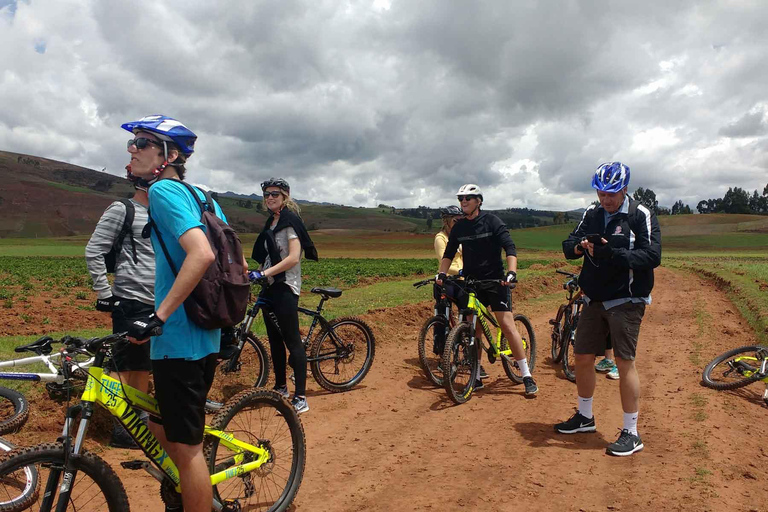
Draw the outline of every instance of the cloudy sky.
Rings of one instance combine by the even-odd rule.
[[[768,181],[768,7],[764,0],[619,2],[615,1],[317,0],[289,1],[0,0],[0,149],[43,156],[123,175],[128,135],[119,124],[158,112],[177,118],[199,135],[195,156],[189,161],[188,181],[221,191],[258,192],[258,182],[272,175],[289,179],[296,198],[356,205],[436,206],[455,203],[455,191],[463,182],[476,182],[485,190],[486,207],[576,208],[592,202],[591,174],[600,161],[619,160],[632,167],[631,190],[639,186],[652,188],[664,206],[680,199],[694,207],[701,198],[721,197],[730,185],[761,192]]]

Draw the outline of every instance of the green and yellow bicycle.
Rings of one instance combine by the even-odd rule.
[[[768,405],[768,347],[752,345],[732,349],[718,356],[705,367],[702,377],[702,381],[705,386],[718,390],[734,390],[758,381],[763,381],[766,387],[763,393],[763,401]]]
[[[90,340],[70,339],[66,351],[86,350],[95,355],[80,403],[68,408],[62,436],[58,441],[12,451],[0,463],[0,496],[17,496],[0,504],[0,511],[13,512],[29,509],[63,512],[67,510],[124,512],[130,509],[125,489],[112,468],[101,458],[83,448],[87,427],[94,413],[94,403],[106,409],[125,427],[149,459],[120,463],[127,470],[145,470],[159,481],[161,498],[170,508],[181,507],[180,482],[177,467],[141,418],[139,409],[159,417],[159,409],[155,399],[105,374],[102,366],[113,342],[124,337],[123,333]],[[301,483],[306,457],[304,431],[297,414],[287,401],[272,391],[255,389],[241,392],[230,399],[204,431],[204,449],[213,488],[212,510],[230,512],[245,510],[284,511],[291,505]],[[19,493],[19,489],[30,486],[30,467],[37,471],[33,492]],[[71,368],[67,357],[61,357],[66,378]],[[71,434],[78,416],[79,423],[74,439]]]
[[[480,377],[480,367],[476,342],[486,352],[490,364],[500,358],[506,374],[515,384],[523,383],[523,377],[509,345],[496,319],[476,297],[476,288],[483,283],[500,283],[498,279],[494,280],[486,279],[480,280],[465,278],[464,285],[468,298],[467,307],[461,311],[459,322],[448,334],[442,356],[441,367],[443,371],[443,384],[451,400],[457,404],[465,403],[471,398],[476,383]],[[530,370],[533,371],[536,357],[536,343],[534,331],[530,320],[522,314],[514,314],[516,327],[522,338],[523,345]],[[487,344],[483,342],[483,338],[476,339],[475,332],[479,320]],[[496,328],[496,333],[492,334],[490,325]],[[447,379],[445,369],[451,369]]]

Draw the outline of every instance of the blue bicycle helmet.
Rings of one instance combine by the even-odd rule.
[[[630,168],[619,162],[608,162],[600,165],[595,172],[592,182],[592,187],[600,191],[612,193],[618,192],[627,187],[630,181]]]
[[[183,155],[190,156],[194,151],[194,146],[197,136],[190,130],[180,122],[172,118],[161,115],[150,115],[136,121],[126,123],[121,125],[122,128],[130,132],[135,133],[139,131],[145,131],[150,132],[158,136],[161,140],[175,143]]]

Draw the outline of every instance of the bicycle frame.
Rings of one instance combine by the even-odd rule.
[[[511,347],[501,351],[501,339],[503,335],[502,331],[498,323],[485,306],[478,300],[474,291],[468,291],[469,298],[467,308],[461,312],[460,321],[463,321],[466,316],[470,315],[473,317],[471,324],[472,327],[470,344],[474,343],[477,323],[479,320],[483,333],[489,344],[491,350],[494,356],[506,356],[508,359],[512,354]],[[496,335],[492,336],[488,322],[490,322],[496,329]],[[483,345],[481,337],[480,343],[482,348]]]
[[[159,417],[159,409],[156,399],[105,374],[101,366],[103,362],[103,356],[100,352],[94,365],[88,369],[88,377],[80,406],[71,407],[67,414],[63,434],[65,441],[66,453],[76,454],[80,453],[88,424],[93,413],[93,403],[97,404],[108,410],[125,428],[156,468],[148,466],[144,468],[160,482],[165,475],[174,483],[176,492],[181,492],[178,469],[149,428],[140,418],[140,414],[137,409],[145,411]],[[206,425],[204,429],[204,435],[218,437],[222,445],[238,454],[233,457],[235,464],[210,476],[212,485],[216,485],[228,479],[234,478],[257,469],[271,459],[269,450],[240,441],[229,433],[213,429]],[[68,499],[69,487],[74,476],[73,471],[67,466],[60,494],[64,499]],[[74,446],[70,453],[71,440],[69,434],[73,420],[82,409],[82,416],[74,442]],[[246,451],[255,454],[255,460],[243,463]],[[215,510],[222,510],[224,505],[214,499],[213,506]]]
[[[0,369],[26,366],[38,363],[43,363],[50,371],[50,373],[17,372],[0,372],[0,379],[45,382],[54,382],[58,384],[64,384],[65,378],[58,369],[54,362],[60,360],[62,355],[59,351],[48,355],[40,355],[7,361],[0,362]],[[91,357],[87,361],[80,363],[72,363],[77,367],[84,370],[91,366],[95,358]]]

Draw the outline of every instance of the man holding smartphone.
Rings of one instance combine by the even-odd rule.
[[[568,434],[597,431],[592,410],[592,403],[596,382],[594,367],[595,356],[604,354],[609,334],[614,349],[615,361],[619,371],[622,408],[624,412],[623,427],[617,441],[608,446],[606,452],[611,455],[628,456],[643,449],[643,444],[637,430],[640,387],[635,358],[640,326],[646,308],[651,302],[651,292],[654,282],[653,269],[661,263],[661,235],[658,222],[652,210],[629,197],[627,192],[630,176],[630,168],[618,161],[600,164],[593,177],[592,187],[596,189],[600,205],[588,207],[576,228],[562,244],[566,259],[585,258],[580,277],[580,285],[584,293],[585,305],[580,318],[574,346],[578,400],[578,411],[570,419],[554,426],[557,433]]]

